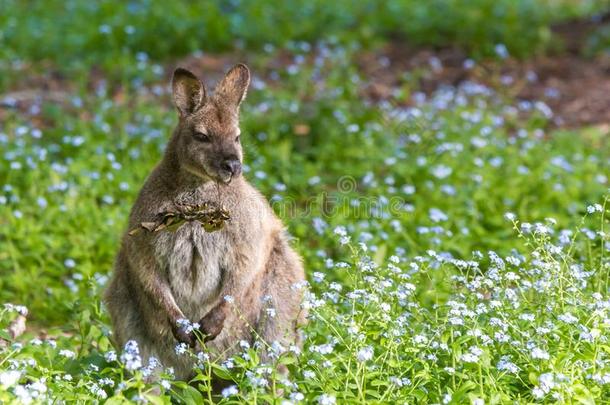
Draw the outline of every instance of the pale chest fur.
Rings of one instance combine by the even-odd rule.
[[[218,297],[225,274],[232,265],[230,256],[231,246],[230,240],[225,233],[218,232],[208,233],[203,230],[200,225],[193,223],[187,223],[175,232],[162,232],[157,239],[155,248],[157,259],[165,270],[175,300],[185,315],[191,319],[197,319],[213,306],[214,302]]]

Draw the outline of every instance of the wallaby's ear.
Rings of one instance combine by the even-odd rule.
[[[198,110],[204,102],[206,95],[206,91],[202,82],[191,72],[183,68],[178,68],[173,72],[172,85],[172,89],[174,102],[182,117],[189,115]]]
[[[215,96],[236,108],[238,107],[245,97],[250,81],[250,73],[248,67],[243,64],[237,64],[227,72],[225,76],[217,86],[215,90]]]

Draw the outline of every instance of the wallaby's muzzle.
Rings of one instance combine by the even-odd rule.
[[[225,159],[224,159],[220,166],[220,176],[223,182],[228,183],[234,178],[241,174],[242,166],[240,160],[236,157],[230,157]]]

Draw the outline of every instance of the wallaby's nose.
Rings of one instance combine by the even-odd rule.
[[[228,158],[223,161],[222,165],[222,169],[226,171],[231,174],[232,178],[240,174],[241,172],[241,163],[238,159],[234,158]]]

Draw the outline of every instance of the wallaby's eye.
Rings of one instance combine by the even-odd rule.
[[[236,136],[235,141],[237,143],[241,142],[240,141],[240,136],[238,136],[240,135]]]
[[[198,141],[206,143],[210,143],[211,141],[211,139],[209,135],[202,132],[194,132],[193,135],[194,138]]]

